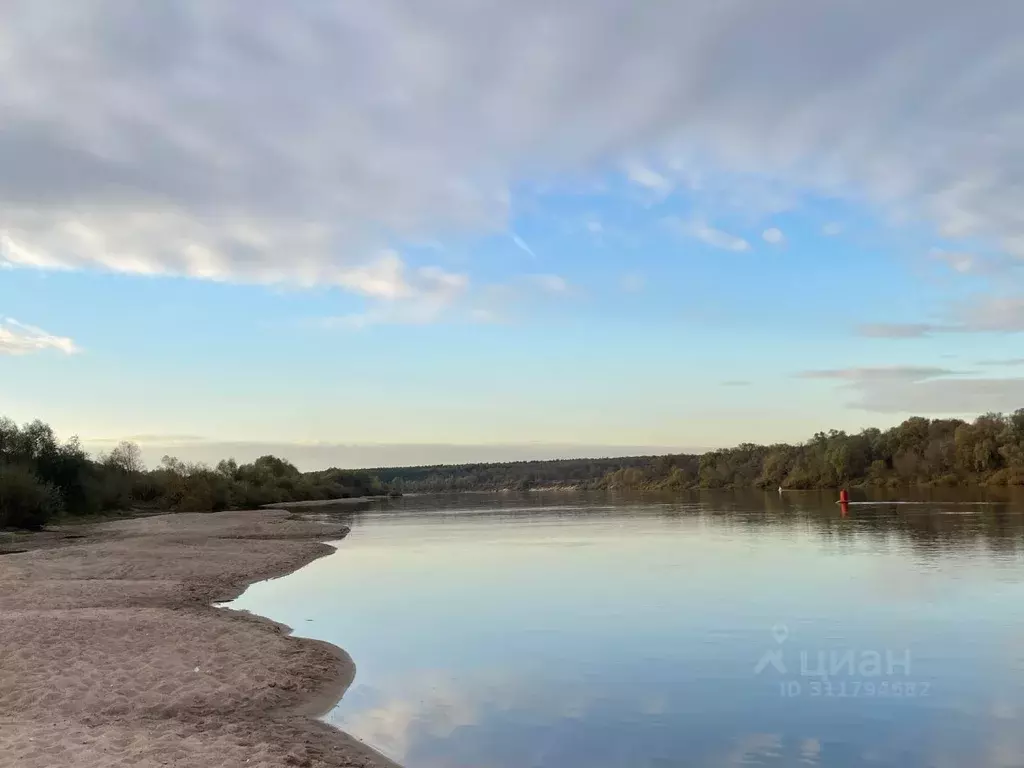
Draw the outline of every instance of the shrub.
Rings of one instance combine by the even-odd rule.
[[[148,474],[141,474],[131,479],[131,499],[135,502],[146,504],[152,504],[158,501],[164,496],[166,489],[158,480],[159,476],[154,473]]]
[[[993,473],[984,481],[984,485],[993,486],[1007,486],[1010,482],[1012,475],[1011,470],[1003,468]]]
[[[5,473],[0,483],[0,526],[40,528],[57,512],[78,516],[140,507],[171,511],[217,511],[231,507],[252,508],[279,502],[333,498],[383,492],[381,482],[372,474],[334,469],[304,474],[286,460],[268,454],[251,463],[239,465],[233,458],[219,462],[215,468],[166,456],[151,472],[146,470],[139,446],[124,441],[97,462],[90,459],[76,437],[61,443],[50,427],[38,420],[20,427],[11,420],[0,416],[0,465]]]
[[[24,467],[13,465],[0,465],[0,527],[14,527],[39,530],[54,516],[60,513],[63,505],[60,494],[55,487],[40,480],[35,473]]]

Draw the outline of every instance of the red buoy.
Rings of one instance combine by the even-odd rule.
[[[849,495],[847,489],[842,489],[840,492],[840,497],[839,499],[840,503],[849,503]]]

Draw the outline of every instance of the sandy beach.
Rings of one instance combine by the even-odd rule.
[[[0,550],[28,549],[0,557],[0,766],[15,768],[156,766],[273,766],[395,768],[394,764],[352,738],[316,719],[336,703],[353,679],[356,667],[343,650],[322,642],[292,637],[288,628],[260,617],[213,607],[213,603],[230,600],[255,581],[282,575],[332,551],[322,540],[342,538],[349,530],[343,526],[307,520],[282,510],[167,515],[76,526],[8,541]]]

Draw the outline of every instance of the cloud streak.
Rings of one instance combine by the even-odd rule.
[[[743,252],[750,249],[750,244],[743,238],[713,227],[701,220],[683,221],[675,217],[669,217],[665,219],[665,224],[673,231],[682,236],[692,238],[704,244],[717,249],[738,252]]]
[[[1020,366],[1024,365],[1024,358],[1007,358],[1003,359],[994,359],[978,361],[977,365],[984,366]]]
[[[944,327],[925,323],[875,323],[858,326],[858,333],[863,336],[873,338],[907,339],[924,337],[943,330],[949,330]]]
[[[932,249],[929,254],[931,258],[945,263],[953,270],[959,273],[964,274],[974,271],[977,266],[977,257],[970,253],[950,251],[942,249]]]
[[[796,375],[800,378],[835,381],[854,396],[849,404],[852,408],[881,413],[919,413],[965,415],[991,411],[1008,412],[1021,407],[1021,399],[1024,394],[1024,378],[991,378],[977,377],[970,372],[930,366],[886,366],[805,371]]]
[[[0,355],[6,355],[17,356],[46,351],[57,351],[67,355],[75,354],[80,351],[71,338],[53,335],[39,328],[21,323],[12,318],[0,318]]]
[[[647,166],[636,163],[628,163],[624,172],[631,183],[651,191],[661,196],[669,194],[673,189],[675,185],[671,179]]]
[[[357,329],[384,324],[423,325],[439,320],[455,308],[467,292],[470,283],[467,275],[450,273],[436,267],[422,267],[407,275],[403,265],[397,258],[386,272],[386,277],[367,278],[379,280],[379,292],[368,294],[375,299],[367,311],[356,314],[325,318],[320,321],[322,326]]]
[[[536,259],[537,255],[533,249],[519,236],[512,232],[511,237],[515,246],[530,256],[531,258]]]
[[[799,373],[797,377],[809,379],[831,379],[856,382],[873,381],[900,381],[917,382],[944,376],[958,375],[963,372],[945,368],[921,366],[883,366],[881,367],[865,367],[841,369],[810,370]]]
[[[860,335],[876,338],[906,339],[927,337],[939,334],[968,333],[983,333],[1012,334],[1024,332],[1024,297],[992,295],[976,297],[968,301],[956,303],[947,309],[949,320],[943,323],[884,323],[863,325],[858,328]]]
[[[540,290],[549,294],[565,294],[569,289],[569,284],[563,277],[553,274],[535,274],[528,275],[526,279]]]

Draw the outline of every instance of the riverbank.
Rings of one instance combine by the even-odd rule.
[[[250,512],[166,515],[85,525],[18,538],[17,547],[28,551],[0,555],[0,760],[0,765],[21,768],[196,765],[331,768],[395,768],[394,764],[351,737],[315,719],[333,707],[354,678],[355,666],[343,650],[326,643],[291,636],[288,628],[261,617],[212,606],[238,596],[252,582],[283,575],[333,551],[323,540],[343,538],[349,530],[344,526],[307,520],[279,509]]]
[[[263,505],[260,509],[274,509],[290,511],[295,510],[313,511],[319,509],[368,507],[374,503],[386,502],[389,498],[385,496],[362,496],[356,497],[290,502],[285,502]]]

